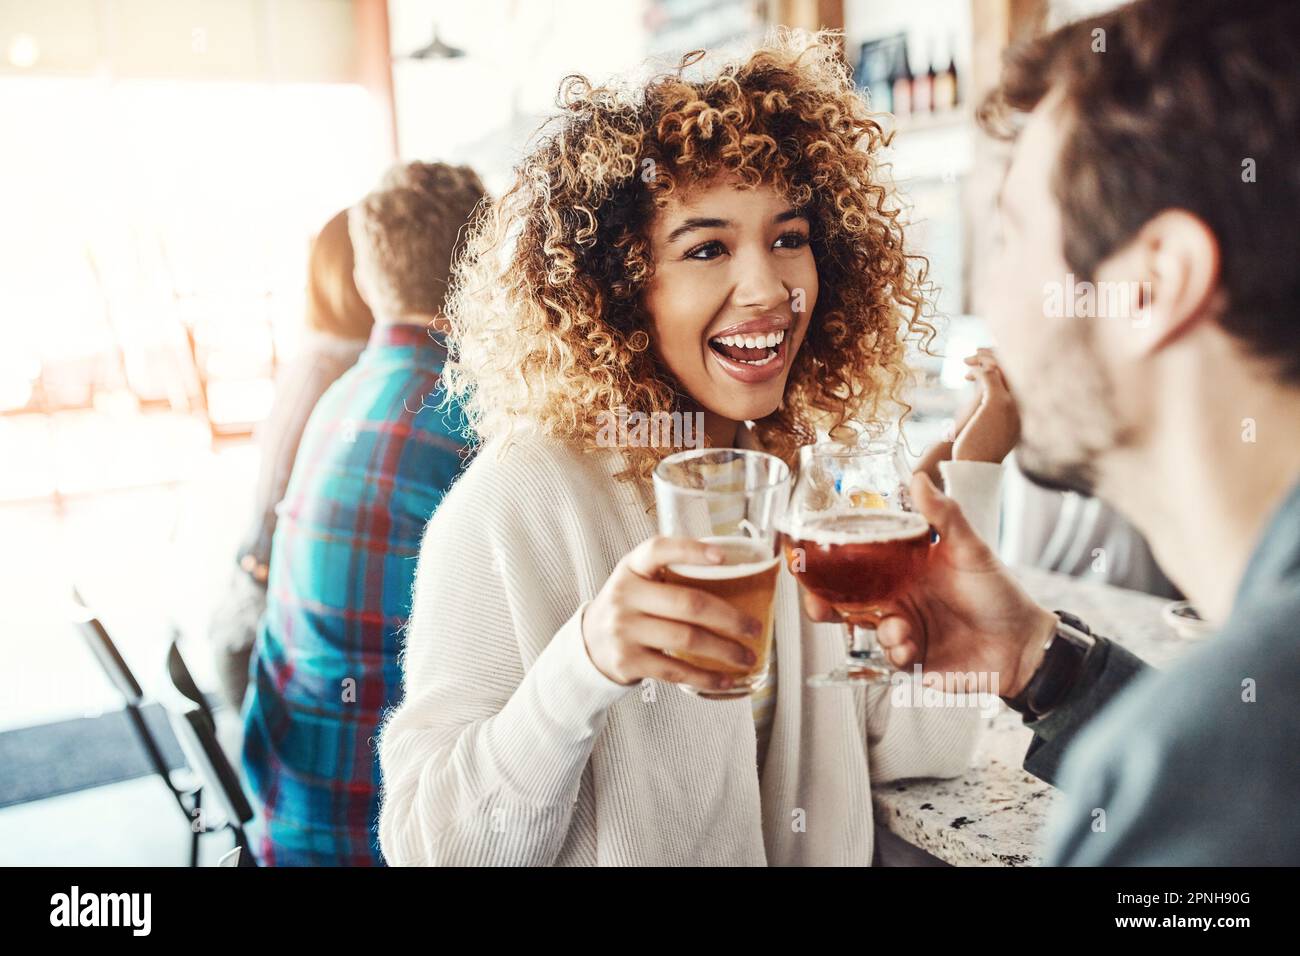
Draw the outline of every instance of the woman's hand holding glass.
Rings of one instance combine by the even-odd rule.
[[[723,669],[746,670],[757,660],[745,642],[752,644],[761,634],[763,623],[745,614],[726,601],[703,590],[658,579],[668,564],[720,565],[724,560],[722,549],[691,538],[657,536],[642,543],[620,561],[582,617],[582,632],[587,652],[594,665],[610,680],[629,685],[648,678],[692,686],[709,692],[730,689],[733,680]],[[663,652],[718,661],[719,670],[705,669]]]

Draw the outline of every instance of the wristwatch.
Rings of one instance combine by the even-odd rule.
[[[1098,644],[1085,622],[1068,612],[1056,610],[1059,622],[1044,646],[1044,655],[1041,663],[1024,688],[1014,697],[1003,699],[1010,708],[1032,720],[1044,717],[1063,701],[1084,668],[1084,661]]]

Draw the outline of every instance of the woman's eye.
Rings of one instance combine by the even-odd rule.
[[[801,248],[807,244],[809,240],[807,236],[799,232],[789,232],[781,236],[777,241],[777,248],[796,249]]]
[[[687,252],[685,258],[701,260],[711,260],[724,253],[725,249],[721,243],[715,240],[700,245],[693,248]]]

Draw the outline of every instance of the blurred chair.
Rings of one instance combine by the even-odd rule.
[[[200,832],[192,826],[196,814],[202,813],[202,787],[190,782],[178,783],[164,758],[162,747],[140,711],[145,699],[141,686],[103,625],[88,607],[75,586],[72,595],[76,610],[74,624],[111,683],[122,696],[125,710],[137,738],[157,776],[164,782],[180,809],[191,832],[190,866],[198,866]]]
[[[235,836],[236,849],[241,851],[236,859],[239,866],[257,866],[244,829],[255,815],[236,772],[221,746],[216,731],[216,723],[211,710],[181,655],[177,641],[173,639],[166,655],[166,669],[170,692],[163,702],[177,737],[192,769],[197,773],[209,795],[209,808],[215,803],[224,815],[219,827],[211,828],[203,820],[204,830],[229,829]]]

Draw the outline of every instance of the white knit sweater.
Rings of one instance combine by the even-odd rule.
[[[781,677],[771,741],[761,779],[756,770],[755,730],[749,700],[706,701],[653,681],[626,687],[609,680],[590,662],[581,634],[580,617],[621,557],[657,530],[647,491],[612,478],[622,462],[612,450],[585,455],[536,435],[489,443],[449,492],[426,530],[414,586],[414,604],[403,656],[405,699],[383,726],[379,743],[384,788],[379,828],[383,852],[391,865],[869,865],[873,847],[871,783],[906,777],[960,775],[967,767],[981,723],[976,707],[891,706],[889,689],[807,688],[803,678],[837,664],[845,652],[839,626],[811,623],[802,615],[795,579],[783,569],[775,602],[775,636]]]

